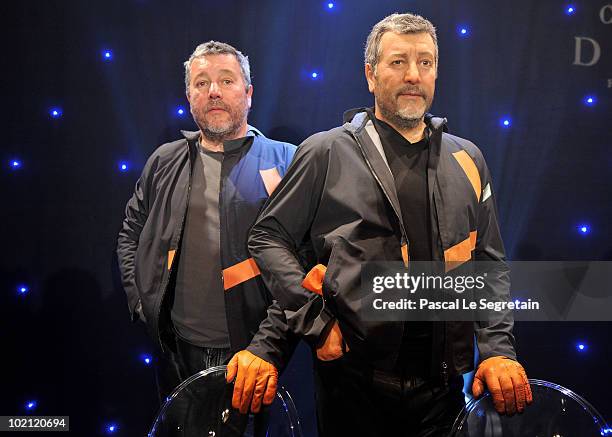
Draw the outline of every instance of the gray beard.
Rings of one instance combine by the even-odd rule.
[[[398,111],[394,112],[387,110],[388,109],[380,105],[380,110],[382,114],[385,118],[391,122],[391,124],[402,130],[408,130],[413,129],[419,126],[424,119],[424,114],[417,118],[413,117],[408,117],[404,116]]]
[[[219,143],[224,141],[229,138],[231,138],[235,135],[239,127],[231,126],[227,129],[211,129],[210,127],[206,128],[201,128],[202,135],[211,142],[215,143]]]
[[[229,126],[221,126],[216,128],[210,125],[205,127],[198,122],[196,117],[194,117],[194,120],[200,129],[202,133],[203,137],[212,142],[221,142],[235,137],[236,134],[239,130],[242,124],[242,120],[237,122],[231,117]],[[246,121],[248,110],[246,110],[243,116]]]

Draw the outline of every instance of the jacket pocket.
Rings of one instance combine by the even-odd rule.
[[[336,315],[336,310],[353,312],[356,310],[356,306],[362,298],[361,281],[361,266],[363,259],[361,251],[358,245],[348,242],[343,238],[338,238],[333,244],[328,263],[326,272],[323,283],[323,295],[327,304],[328,302]]]
[[[339,244],[340,240],[336,240],[332,245],[329,258],[326,266],[326,270],[323,281],[322,288],[323,295],[324,301],[332,297],[337,293],[337,289],[336,282],[332,278],[335,274],[337,267],[337,260],[338,256]]]

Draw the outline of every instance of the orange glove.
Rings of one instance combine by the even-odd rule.
[[[337,320],[335,320],[322,345],[317,348],[316,352],[318,360],[329,361],[340,358],[343,354],[349,350],[348,346],[344,342],[342,334]]]
[[[533,400],[531,389],[524,369],[521,364],[506,357],[500,356],[496,356],[487,359],[480,363],[474,377],[472,388],[473,395],[477,398],[483,394],[486,386],[490,391],[496,411],[501,414],[507,413],[511,415],[518,411],[522,412],[526,404],[530,404]]]
[[[326,271],[326,266],[321,264],[317,264],[308,272],[303,281],[302,284],[303,287],[319,295],[322,295],[322,287],[324,278]]]
[[[226,382],[230,383],[235,379],[232,401],[232,407],[238,409],[243,414],[247,414],[250,405],[252,413],[258,413],[261,408],[262,400],[264,405],[270,405],[274,400],[276,392],[278,380],[278,371],[273,365],[246,350],[242,350],[234,355],[227,366]]]
[[[338,322],[334,321],[332,326],[325,339],[322,345],[317,348],[317,359],[324,361],[330,361],[341,357],[344,353],[348,351],[348,346],[344,343],[342,334],[340,330]],[[318,264],[309,271],[302,283],[303,287],[317,294],[322,295],[322,290],[323,282],[326,271],[326,265]]]

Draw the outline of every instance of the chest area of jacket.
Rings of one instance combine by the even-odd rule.
[[[235,228],[238,223],[245,229],[251,226],[268,197],[268,192],[272,191],[281,180],[282,167],[268,160],[263,161],[256,156],[229,154],[222,158],[220,172],[218,168],[214,177],[219,178],[218,185],[219,195],[217,205],[222,226],[230,226]],[[183,220],[193,199],[204,194],[200,192],[206,180],[208,170],[198,154],[191,160],[185,160],[161,171],[156,175],[154,187],[155,193],[152,209],[163,228],[169,232],[162,232],[169,237]],[[194,184],[195,166],[199,166],[200,184]]]
[[[330,154],[326,179],[317,217],[319,234],[331,232],[350,239],[356,235],[371,235],[385,235],[390,232],[398,234],[399,220],[389,198],[389,190],[394,190],[395,186],[383,185],[357,147],[346,147],[334,149]],[[427,170],[427,184],[431,226],[434,233],[440,241],[440,246],[445,248],[454,245],[456,241],[469,235],[476,227],[477,222],[478,202],[474,186],[458,160],[450,153],[442,153],[435,171]],[[403,199],[395,191],[395,195],[400,203]],[[393,180],[390,170],[384,169],[389,172],[390,180]],[[410,208],[410,205],[400,205],[404,208]]]

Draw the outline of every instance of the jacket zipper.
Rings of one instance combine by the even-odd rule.
[[[442,353],[440,368],[440,372],[444,385],[444,387],[448,387],[449,374],[448,373],[448,365],[446,361],[447,353],[447,336],[446,332],[447,328],[447,323],[444,321],[442,321],[443,340]]]
[[[370,171],[381,188],[384,194],[392,208],[395,214],[400,227],[400,230],[402,234],[402,238],[400,242],[400,246],[401,248],[404,244],[408,245],[408,240],[404,225],[401,219],[399,214],[390,198],[381,181],[375,172],[364,151],[363,146],[355,134],[352,131],[351,134],[359,146],[361,152],[368,167]],[[405,331],[405,321],[401,324],[401,328],[402,338],[403,338]],[[409,245],[408,248],[409,251]]]
[[[161,297],[157,314],[157,319],[156,317],[158,342],[163,354],[165,350],[161,336],[161,332],[160,319],[163,302],[167,291],[169,281],[173,273],[176,264],[174,261],[179,256],[180,248],[178,243],[181,239],[181,235],[183,230],[184,225],[189,202],[192,182],[192,165],[191,158],[187,158],[189,159],[189,174],[186,201],[183,210],[182,218],[179,225],[175,244],[171,243],[170,248],[171,250],[173,245],[177,246],[175,249],[176,251],[169,271],[163,284]],[[188,150],[188,157],[189,157],[191,152]]]
[[[407,235],[403,224],[398,213],[382,183],[374,171],[367,157],[363,151],[363,147],[356,135],[352,131],[351,134],[360,148],[362,154],[370,171],[381,188],[385,196],[392,207],[396,215],[396,219],[398,220],[402,234],[402,238],[401,245],[408,243]],[[446,350],[446,323],[443,321],[443,349],[442,347],[443,355],[440,365],[440,373],[446,388],[448,385],[448,365],[445,360]],[[402,324],[402,334],[406,325]]]
[[[443,379],[444,385],[446,387],[448,387],[448,363],[447,365],[446,361],[442,361],[441,364],[441,375]]]
[[[384,187],[384,186],[374,171],[372,166],[367,157],[363,151],[363,147],[356,135],[352,131],[351,134],[359,146],[363,156],[367,164],[370,171],[381,188],[384,194],[395,213],[399,224],[402,235],[401,245],[408,244],[407,233],[406,235],[405,229],[399,214]]]
[[[447,322],[442,320],[442,333],[443,337],[442,348],[442,355],[440,363],[440,375],[445,387],[448,387],[448,381],[449,377],[448,370],[448,363],[446,362],[447,352]],[[435,193],[432,192],[432,219],[434,215],[439,225],[438,206],[436,202],[436,198]],[[436,247],[437,242],[432,241],[432,248]],[[441,234],[440,237],[441,240]]]
[[[228,334],[229,345],[230,351],[232,351],[231,330],[230,332],[229,322],[230,318],[228,312],[229,307],[225,301],[226,294],[225,290],[223,270],[223,262],[224,258],[223,253],[223,244],[221,240],[223,237],[223,226],[224,226],[222,222],[223,218],[222,209],[222,197],[224,182],[223,172],[224,168],[225,159],[225,151],[222,156],[219,189],[219,198],[218,202],[219,216],[219,227],[220,231],[219,236],[219,253],[221,266],[221,270],[220,274],[222,287],[223,291],[224,303],[226,319],[226,326]]]

